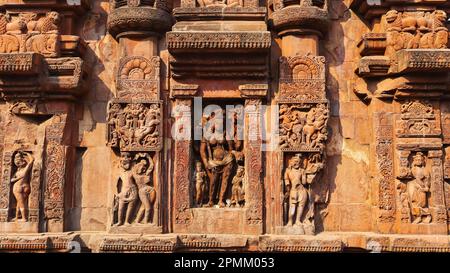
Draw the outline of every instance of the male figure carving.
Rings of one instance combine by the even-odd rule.
[[[138,195],[138,190],[136,185],[134,179],[131,169],[132,159],[130,153],[126,152],[121,152],[121,158],[120,163],[123,170],[120,175],[118,179],[118,186],[121,181],[121,188],[118,192],[116,196],[118,203],[118,221],[116,225],[119,226],[124,224],[131,224],[132,216],[135,206]]]
[[[284,177],[285,189],[285,198],[289,200],[288,225],[291,226],[294,224],[297,225],[302,225],[301,217],[305,208],[306,204],[308,200],[308,193],[305,187],[306,181],[306,174],[305,170],[301,167],[301,155],[299,154],[294,155],[289,162],[288,168],[286,169]]]

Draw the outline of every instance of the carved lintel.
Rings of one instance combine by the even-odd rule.
[[[239,89],[243,98],[264,98],[267,96],[268,92],[268,88],[269,88],[267,84],[244,84],[246,85],[241,85],[240,84]]]
[[[197,93],[199,89],[199,85],[192,84],[190,85],[180,84],[176,84],[172,86],[171,91],[171,98],[177,99],[188,98],[192,98],[197,95]]]
[[[44,61],[41,54],[35,53],[13,53],[15,54],[0,53],[0,75],[33,75],[40,74],[42,70],[44,65]]]

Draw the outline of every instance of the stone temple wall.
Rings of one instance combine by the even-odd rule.
[[[350,249],[410,252],[450,251],[450,122],[449,85],[450,55],[448,34],[450,2],[442,0],[129,0],[0,0],[0,251],[65,252],[77,244],[86,252],[160,252],[228,250],[233,251],[292,252],[313,251],[338,252]]]

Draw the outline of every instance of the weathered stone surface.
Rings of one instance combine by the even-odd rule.
[[[78,1],[43,1],[38,5],[31,1],[9,0],[0,7],[0,252],[172,252],[203,251],[310,252],[340,252],[348,249],[379,252],[450,252],[450,133],[449,78],[450,56],[447,14],[450,10],[447,0],[380,1],[380,5],[372,6],[361,0],[290,1],[280,0],[267,1],[267,7],[260,1],[215,0],[151,1],[144,0]]]

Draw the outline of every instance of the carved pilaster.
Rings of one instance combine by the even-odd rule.
[[[261,114],[261,107],[262,103],[261,99],[246,99],[245,104],[247,124],[247,137],[246,154],[245,154],[248,185],[246,191],[248,193],[246,196],[247,203],[246,220],[246,224],[250,226],[256,225],[257,228],[261,228],[263,217],[263,205],[264,201],[263,199],[262,164],[263,166],[262,157],[262,135],[261,127],[262,123]]]
[[[190,197],[193,190],[190,183],[192,163],[192,149],[191,128],[192,118],[191,120],[192,103],[191,99],[176,99],[173,110],[175,121],[173,128],[174,137],[175,142],[174,159],[173,186],[174,186],[173,195],[173,215],[174,229],[177,230],[179,225],[181,230],[186,228],[192,222],[191,201]]]

